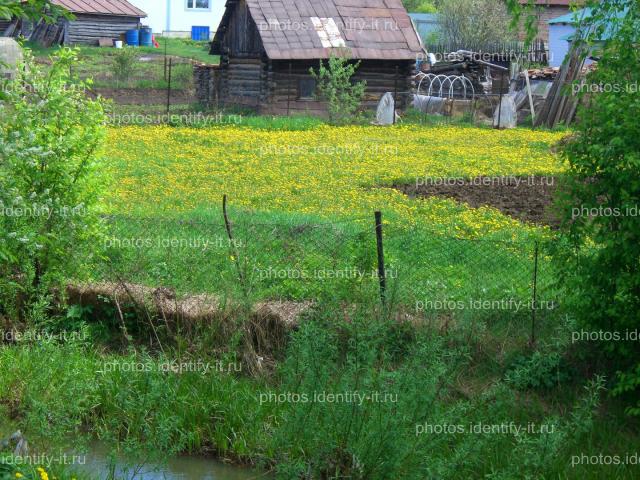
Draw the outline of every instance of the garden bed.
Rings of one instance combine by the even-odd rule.
[[[395,188],[411,198],[417,198],[444,197],[468,204],[471,208],[478,208],[484,206],[490,206],[519,221],[541,225],[557,226],[559,221],[552,211],[553,198],[557,188],[557,177],[551,176],[517,176],[485,177],[481,176],[471,179],[452,178],[436,179],[422,179],[414,184],[404,184],[394,185]]]

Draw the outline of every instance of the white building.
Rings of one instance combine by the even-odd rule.
[[[226,0],[128,0],[133,4],[147,13],[148,17],[142,21],[144,25],[152,27],[155,34],[173,36],[191,37],[192,26],[203,27],[209,27],[211,39],[212,38],[222,18],[225,8]]]

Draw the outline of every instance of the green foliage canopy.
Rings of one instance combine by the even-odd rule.
[[[44,293],[55,279],[66,279],[73,265],[86,261],[94,247],[97,219],[94,208],[99,192],[95,174],[96,161],[103,141],[105,118],[102,101],[89,99],[85,93],[86,83],[74,81],[70,76],[70,67],[77,62],[77,50],[61,49],[52,59],[52,66],[46,70],[36,64],[30,52],[25,52],[25,60],[14,80],[4,80],[1,85],[0,107],[0,291],[9,305],[16,292],[32,298],[36,292]]]

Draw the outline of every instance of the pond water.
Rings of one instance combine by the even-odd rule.
[[[99,442],[92,442],[86,454],[78,455],[79,460],[74,463],[72,470],[78,473],[85,473],[93,479],[102,480],[115,477],[116,480],[256,480],[271,480],[276,477],[264,471],[246,467],[229,465],[210,458],[190,456],[183,456],[171,458],[161,463],[148,463],[143,459],[130,462],[123,462],[116,464],[114,477],[111,476],[111,460],[107,446]],[[17,430],[16,428],[4,427],[0,423],[0,439],[8,437],[9,433]],[[31,455],[37,455],[36,451],[31,451]]]
[[[115,478],[125,480],[232,480],[269,479],[274,478],[262,471],[244,467],[227,465],[215,460],[199,457],[182,456],[170,459],[166,463],[158,464],[138,464],[134,462],[116,465],[115,472]],[[96,447],[87,455],[85,465],[78,466],[78,470],[89,473],[92,477],[100,479],[110,478],[110,461],[106,448]]]

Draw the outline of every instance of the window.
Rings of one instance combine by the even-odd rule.
[[[210,10],[211,8],[211,0],[186,0],[186,9],[189,10]]]
[[[313,78],[301,78],[298,82],[298,98],[302,100],[310,100],[314,99],[315,92],[316,88],[316,80]]]

